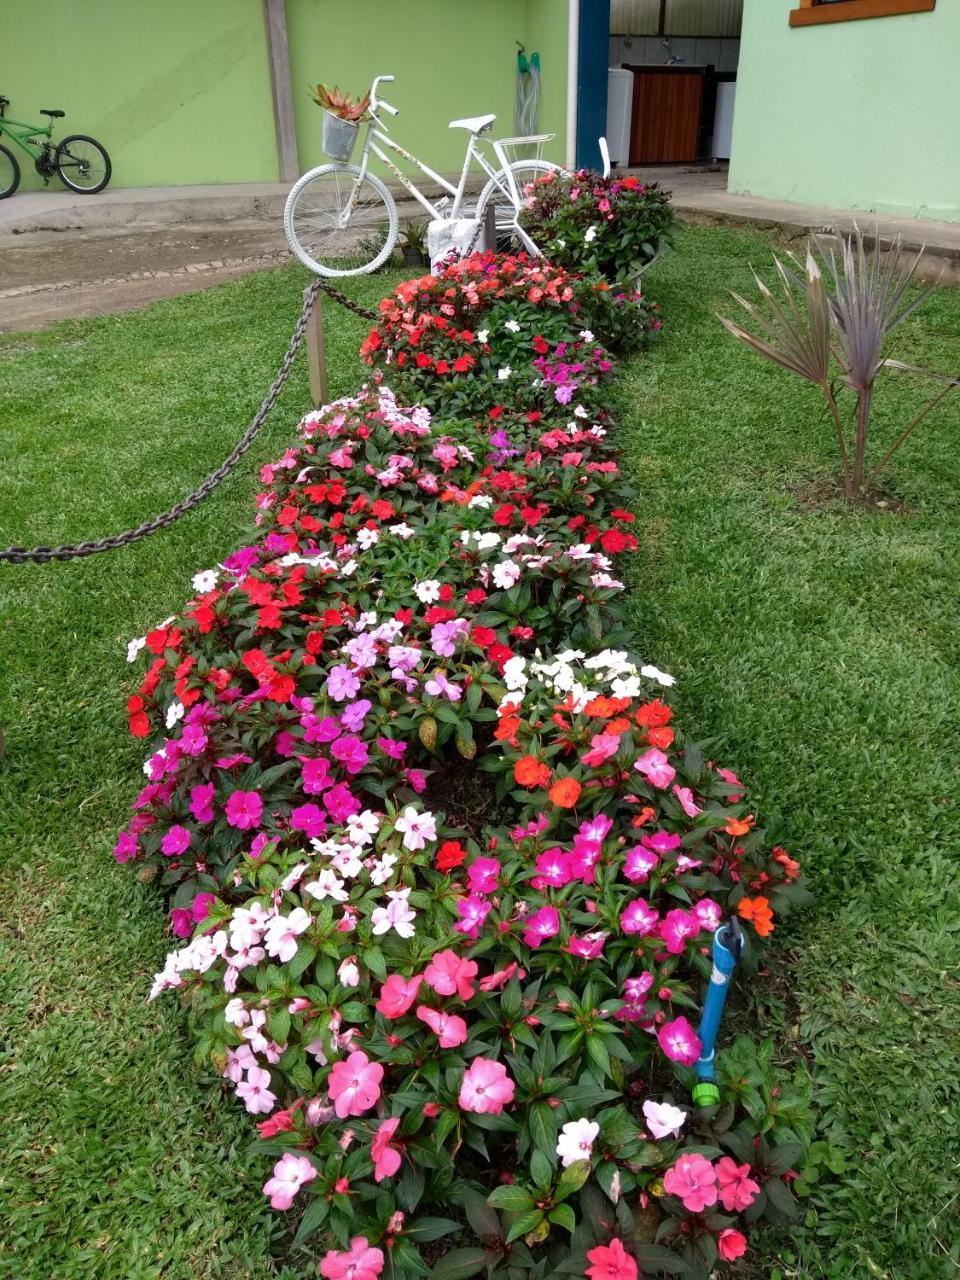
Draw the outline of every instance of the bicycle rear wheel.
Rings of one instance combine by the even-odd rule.
[[[16,190],[20,181],[20,168],[15,156],[5,146],[0,146],[0,199],[11,196]]]
[[[398,221],[396,205],[386,186],[375,176],[367,173],[361,178],[361,170],[354,165],[332,164],[319,167],[300,178],[288,196],[284,213],[284,227],[289,245],[298,259],[318,275],[340,277],[373,272],[390,258],[396,242]]]
[[[498,252],[512,253],[537,247],[527,233],[521,231],[518,225],[519,210],[516,206],[505,172],[501,169],[484,187],[477,203],[476,216],[482,223],[491,202],[495,210],[496,248]],[[524,198],[524,186],[551,172],[562,172],[559,166],[547,161],[537,160],[520,160],[508,166],[513,176],[520,200]]]
[[[112,169],[111,161],[104,147],[91,137],[84,135],[71,135],[62,140],[57,147],[56,164],[58,175],[65,186],[78,193],[94,194],[104,189],[110,180]]]

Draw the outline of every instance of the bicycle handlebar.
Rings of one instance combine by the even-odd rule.
[[[372,83],[370,93],[370,110],[373,115],[378,109],[382,109],[395,116],[399,113],[398,109],[385,101],[377,98],[377,89],[379,84],[394,82],[395,78],[393,75],[384,75],[375,77]]]

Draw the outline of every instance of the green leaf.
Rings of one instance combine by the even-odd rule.
[[[507,1244],[537,1228],[546,1220],[542,1211],[534,1209],[520,1215],[511,1225],[506,1238]]]
[[[591,1162],[585,1159],[577,1161],[563,1170],[558,1183],[556,1193],[556,1199],[561,1200],[565,1199],[583,1186],[591,1174]]]
[[[501,1231],[499,1218],[495,1211],[488,1205],[484,1197],[473,1189],[466,1189],[459,1198],[471,1228],[479,1239],[496,1239],[500,1237]]]
[[[520,1212],[530,1209],[534,1203],[534,1198],[528,1190],[518,1185],[501,1185],[494,1189],[487,1198],[487,1203],[493,1207],[512,1212]]]
[[[487,1267],[488,1255],[482,1248],[461,1248],[447,1254],[434,1264],[432,1272],[432,1280],[466,1280],[477,1275]]]
[[[294,1244],[299,1245],[307,1241],[322,1224],[326,1218],[330,1208],[330,1202],[323,1196],[316,1196],[310,1202],[301,1220],[294,1238]]]
[[[448,1218],[434,1217],[424,1217],[416,1220],[412,1225],[404,1227],[404,1235],[408,1238],[412,1238],[424,1242],[436,1240],[461,1229],[461,1224],[454,1220]]]
[[[572,1208],[566,1204],[558,1204],[548,1215],[549,1221],[565,1228],[572,1234],[576,1227],[576,1216]]]
[[[535,1184],[539,1187],[545,1189],[551,1185],[554,1171],[553,1165],[544,1153],[540,1149],[535,1149],[531,1158],[531,1173]]]

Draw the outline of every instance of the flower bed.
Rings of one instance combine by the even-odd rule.
[[[739,780],[684,735],[664,698],[673,678],[630,655],[613,558],[638,546],[603,402],[614,363],[581,321],[574,282],[549,268],[480,254],[439,278],[400,285],[363,351],[405,386],[471,385],[475,412],[433,416],[423,403],[407,408],[382,384],[305,417],[294,445],[263,471],[254,538],[216,569],[197,573],[187,608],[129,647],[151,653],[148,673],[128,705],[132,733],[159,737],[117,854],[164,888],[179,939],[151,993],[175,990],[190,1013],[199,1059],[214,1066],[257,1122],[274,1171],[263,1187],[275,1209],[296,1212],[296,1245],[320,1250],[323,1277],[545,1277],[560,1273],[619,1279],[683,1267],[698,1275],[745,1250],[744,1221],[792,1213],[788,1180],[808,1128],[803,1099],[734,1049],[721,1108],[696,1112],[684,1101],[701,1046],[695,1030],[714,929],[732,911],[760,938],[801,893],[798,865],[758,829]],[[538,338],[507,379],[476,380],[473,367],[438,371],[436,341],[470,347],[485,324],[484,345]]]

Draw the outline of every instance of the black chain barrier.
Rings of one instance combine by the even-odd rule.
[[[16,564],[64,561],[92,555],[130,545],[174,524],[179,518],[194,508],[218,487],[232,472],[253,443],[273,408],[286,381],[303,342],[310,314],[319,292],[323,292],[359,317],[369,320],[377,320],[377,314],[355,302],[324,280],[318,279],[308,289],[301,312],[278,372],[259,409],[243,436],[219,468],[208,476],[194,492],[162,514],[129,530],[99,539],[54,547],[39,546],[32,548],[14,546],[0,550],[0,560]]]

